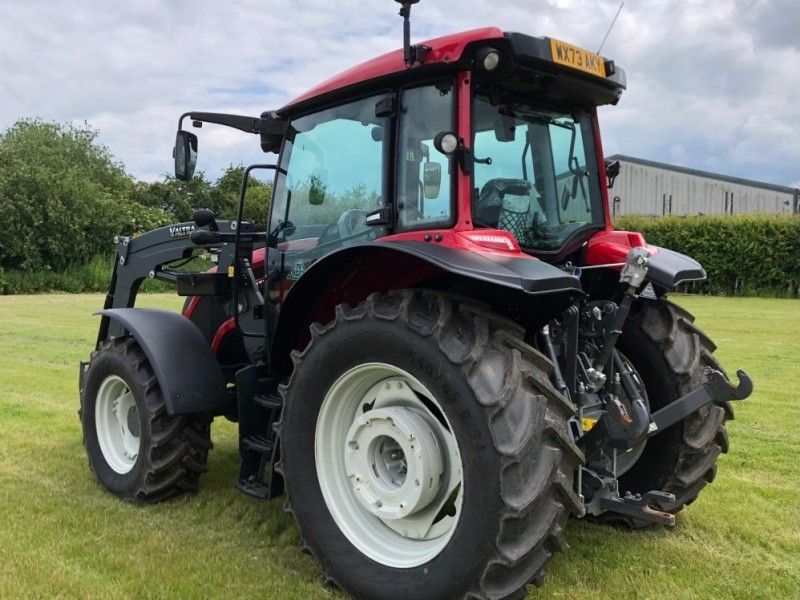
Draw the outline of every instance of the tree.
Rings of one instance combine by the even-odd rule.
[[[194,208],[211,208],[220,219],[235,219],[237,212],[242,180],[245,169],[242,165],[230,165],[216,181],[211,183],[201,171],[188,182],[178,180],[171,176],[166,176],[163,181],[149,182],[137,182],[134,186],[132,197],[138,204],[158,209],[170,214],[175,222],[189,221]],[[244,219],[255,223],[260,227],[264,226],[269,202],[271,198],[272,185],[257,177],[264,171],[255,171],[249,178],[245,202]]]
[[[0,212],[3,216],[5,229],[14,233],[0,237],[0,267],[15,269],[62,269],[68,265],[84,262],[94,255],[108,252],[113,235],[123,233],[132,233],[168,223],[170,217],[157,207],[145,207],[132,202],[133,180],[105,147],[98,143],[96,131],[87,126],[66,125],[38,120],[20,120],[0,136]]]
[[[218,216],[226,218],[235,218],[237,212],[245,166],[241,165],[230,165],[214,184],[211,193],[209,208],[213,209]],[[264,181],[264,170],[255,170],[250,172],[244,206],[244,219],[253,222],[257,228],[264,229],[269,206],[272,196],[272,183]],[[273,171],[267,171],[267,178],[271,178],[274,173]]]
[[[166,176],[162,181],[148,182],[136,182],[133,187],[132,198],[139,205],[153,208],[168,213],[172,222],[181,222],[191,220],[192,208],[206,207],[211,208],[211,199],[212,185],[205,177],[204,173],[200,172],[189,181],[180,181],[171,176]]]
[[[35,120],[21,120],[0,135],[0,209],[8,235],[0,236],[0,269],[28,270],[47,269],[62,270],[69,265],[87,263],[92,257],[112,252],[112,238],[118,234],[131,235],[171,223],[190,220],[192,208],[210,207],[221,218],[236,218],[244,166],[231,164],[213,184],[200,172],[187,183],[168,176],[156,182],[136,182],[105,147],[97,142],[97,132],[87,125],[80,126]],[[271,171],[264,177],[264,171],[255,171],[248,184],[244,218],[263,228],[272,194]]]

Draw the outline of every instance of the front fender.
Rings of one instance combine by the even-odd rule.
[[[660,286],[670,290],[676,289],[679,284],[690,281],[698,281],[705,280],[707,276],[705,271],[699,262],[690,257],[668,249],[654,246],[658,251],[649,258],[647,278]]]
[[[136,339],[149,361],[164,395],[168,413],[174,415],[221,410],[228,404],[225,388],[225,381],[217,360],[204,336],[193,323],[180,314],[157,309],[133,308],[104,309],[96,313],[117,322]]]

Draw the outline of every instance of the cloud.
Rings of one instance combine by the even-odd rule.
[[[100,138],[137,178],[155,179],[171,168],[171,149],[177,116],[189,109],[255,114],[279,106],[337,72],[399,46],[402,28],[396,4],[390,1],[260,0],[221,3],[208,0],[161,2],[111,3],[100,1],[35,3],[0,0],[0,73],[0,129],[23,117],[89,122],[100,129]],[[618,106],[600,109],[606,153],[617,152],[784,184],[796,183],[800,175],[800,101],[800,51],[795,25],[800,22],[800,4],[794,0],[714,0],[628,0],[602,52],[627,69],[629,88]],[[488,24],[536,35],[550,35],[596,50],[619,4],[615,1],[562,0],[505,2],[425,0],[413,8],[413,32],[416,40]],[[202,131],[200,167],[214,177],[230,163],[263,161],[263,156],[253,138],[210,125]]]

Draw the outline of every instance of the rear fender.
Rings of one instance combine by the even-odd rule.
[[[326,323],[333,318],[335,305],[342,303],[356,305],[372,293],[416,287],[438,289],[468,297],[491,305],[493,309],[525,325],[525,320],[544,323],[583,294],[579,279],[546,263],[521,254],[481,253],[434,243],[411,241],[376,241],[347,247],[331,253],[315,261],[293,284],[282,300],[274,344],[273,364],[279,374],[287,374],[291,368],[289,357],[291,350],[305,347],[309,325],[314,322]]]
[[[631,249],[637,247],[646,247],[650,252],[647,279],[669,291],[676,289],[679,284],[691,281],[701,281],[706,279],[706,273],[700,263],[690,257],[668,249],[648,244],[640,232],[610,231],[600,231],[590,239],[586,247],[584,263],[588,266],[607,265],[619,271]]]
[[[116,322],[136,339],[149,361],[164,396],[169,415],[188,414],[208,411],[218,412],[228,405],[224,378],[216,358],[203,334],[192,322],[180,314],[157,309],[131,308],[104,309],[98,313]]]

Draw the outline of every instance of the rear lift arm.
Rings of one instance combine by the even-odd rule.
[[[577,308],[573,306],[563,315],[561,324],[566,351],[563,377],[560,371],[548,328],[542,329],[541,336],[545,338],[544,348],[556,366],[555,384],[561,389],[567,388],[579,406],[583,406],[585,394],[599,392],[615,374],[610,392],[601,394],[604,399],[603,416],[589,431],[578,438],[576,443],[588,460],[598,457],[605,447],[627,451],[709,405],[744,399],[752,393],[753,385],[746,373],[738,370],[739,385],[734,387],[720,371],[708,367],[703,371],[701,385],[651,414],[615,349],[637,292],[647,279],[650,261],[649,252],[643,248],[633,248],[620,275],[620,282],[627,284],[623,297],[604,327],[597,355],[593,361],[579,360],[577,370],[574,357],[579,353]],[[616,475],[601,468],[594,471],[581,469],[578,479],[579,494],[582,490],[581,475],[585,472],[591,477],[590,488],[595,490],[587,508],[592,514],[607,511],[623,514],[648,523],[674,524],[674,515],[652,507],[657,501],[662,504],[674,501],[674,495],[657,490],[638,495],[619,496]],[[620,400],[623,388],[628,399],[627,405]],[[599,312],[595,318],[602,320]]]
[[[738,386],[732,386],[721,372],[711,368],[706,368],[703,373],[703,382],[699,387],[652,414],[648,436],[651,437],[676,424],[703,407],[715,403],[746,399],[751,393],[753,388],[752,381],[742,370],[737,371],[739,382]],[[602,510],[623,514],[646,523],[655,523],[671,526],[675,524],[675,515],[654,507],[657,503],[668,504],[675,501],[675,495],[658,490],[651,491],[643,494],[632,494],[628,491],[624,497],[620,497],[617,490],[611,490],[606,487],[606,481],[601,479],[601,492],[606,491],[611,493],[600,493],[598,499],[599,506]],[[607,416],[615,417],[612,412],[607,412],[604,418],[589,434],[604,427]]]

